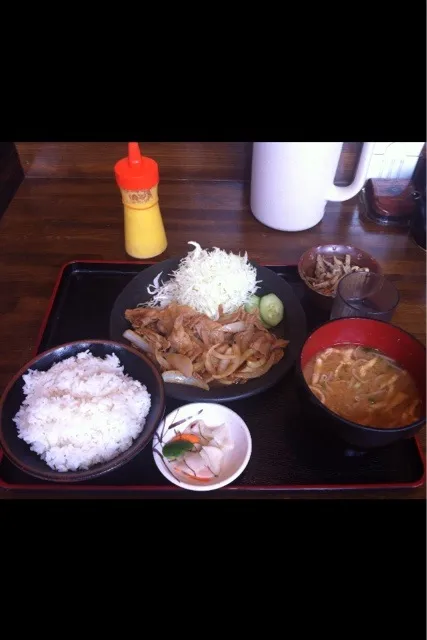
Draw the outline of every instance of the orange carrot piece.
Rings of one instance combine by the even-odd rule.
[[[178,435],[170,440],[170,442],[181,441],[187,441],[193,443],[193,444],[200,443],[200,439],[197,435],[191,434],[178,434]]]
[[[208,482],[213,479],[211,478],[202,478],[186,472],[180,470],[179,472],[188,477],[191,479],[196,480],[202,482]]]

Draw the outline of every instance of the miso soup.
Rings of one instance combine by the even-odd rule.
[[[411,375],[393,360],[376,350],[354,345],[347,344],[326,349],[316,354],[304,368],[303,375],[310,389],[323,404],[338,415],[361,425],[384,428],[404,427],[421,418],[422,408],[421,396]]]

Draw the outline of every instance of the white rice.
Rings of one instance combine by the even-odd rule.
[[[145,385],[125,374],[116,355],[107,355],[104,359],[95,357],[87,350],[54,365],[46,372],[31,370],[23,378],[25,399],[14,419],[20,437],[53,469],[60,472],[88,469],[98,463],[110,460],[130,447],[133,441],[142,432],[151,404],[151,398]]]

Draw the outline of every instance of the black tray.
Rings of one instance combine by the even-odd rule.
[[[260,395],[229,404],[247,423],[253,439],[253,452],[247,468],[235,482],[220,490],[203,494],[203,498],[301,490],[398,489],[419,487],[424,483],[425,461],[422,451],[416,438],[400,442],[385,449],[362,453],[347,448],[337,439],[326,440],[323,432],[305,421],[304,409],[297,394],[293,370],[274,387]],[[117,296],[129,281],[150,263],[127,262],[113,263],[80,261],[66,264],[59,275],[46,316],[41,328],[36,353],[68,341],[91,338],[108,339],[110,311]],[[78,492],[85,491],[120,491],[187,498],[201,495],[180,489],[166,480],[160,473],[154,463],[151,447],[149,446],[124,467],[84,484],[44,483],[20,471],[0,453],[0,488],[11,490],[37,490]],[[328,319],[328,315],[309,306],[295,266],[268,266],[291,284],[305,308],[309,331]],[[179,406],[180,402],[168,399],[166,408],[168,412]]]

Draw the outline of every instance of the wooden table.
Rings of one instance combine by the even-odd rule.
[[[0,223],[0,343],[2,356],[0,360],[0,391],[4,388],[9,378],[32,356],[37,336],[58,271],[64,263],[75,259],[130,260],[124,250],[122,208],[116,185],[112,179],[33,179],[25,179]],[[356,198],[343,204],[329,203],[323,221],[311,230],[291,234],[275,231],[260,224],[250,213],[248,202],[248,183],[237,181],[165,181],[161,183],[160,198],[169,244],[161,259],[187,253],[187,241],[194,240],[205,246],[215,245],[232,251],[247,250],[250,258],[260,262],[289,264],[296,263],[302,252],[313,245],[332,242],[352,244],[368,251],[382,264],[384,271],[399,287],[401,302],[392,321],[425,342],[426,316],[426,253],[412,242],[405,232],[386,229],[363,221],[359,215]],[[356,493],[347,496],[351,498],[367,497],[425,499],[424,487],[413,491]],[[329,492],[321,497],[338,498],[343,495]],[[419,436],[424,448],[426,443],[425,428]],[[302,498],[301,493],[288,496]],[[10,497],[4,492],[0,497]]]

